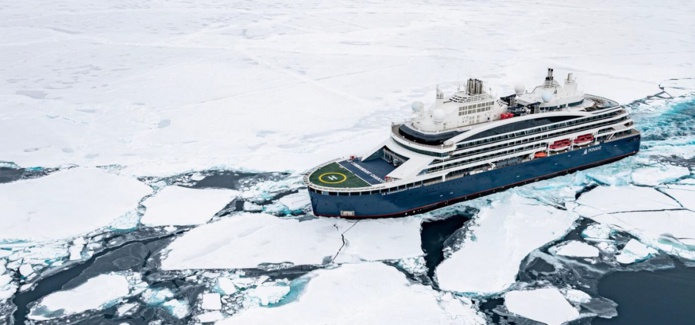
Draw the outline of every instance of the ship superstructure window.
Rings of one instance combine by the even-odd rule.
[[[459,116],[467,115],[470,114],[483,112],[490,111],[494,102],[491,101],[489,102],[460,106],[459,109]]]

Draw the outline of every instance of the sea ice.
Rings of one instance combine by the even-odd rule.
[[[612,229],[608,225],[597,223],[595,223],[588,226],[582,231],[582,235],[586,240],[593,241],[600,241],[609,240]]]
[[[660,190],[672,197],[680,203],[683,207],[692,211],[695,211],[695,186],[689,186],[685,185],[677,186],[672,185],[667,188],[661,188]]]
[[[213,323],[220,320],[224,318],[224,315],[219,311],[210,311],[212,312],[208,312],[201,314],[197,315],[196,318],[200,323]]]
[[[565,298],[557,288],[544,288],[540,289],[516,291],[511,291],[504,294],[504,304],[508,311],[523,317],[550,325],[559,325],[573,320],[579,317],[579,313]]]
[[[321,218],[302,221],[295,219],[280,218],[265,214],[241,213],[219,221],[197,227],[184,234],[169,245],[168,254],[162,261],[162,269],[168,270],[177,269],[193,269],[254,268],[263,263],[277,263],[290,262],[296,265],[303,264],[322,264],[325,258],[335,256],[343,244],[340,234],[346,229],[347,220]]]
[[[640,242],[644,243],[652,247],[662,250],[667,253],[689,259],[695,259],[695,249],[689,244],[695,237],[695,212],[687,210],[676,210],[674,211],[658,211],[632,212],[596,215],[591,218],[598,222],[609,224],[629,233],[638,238]]]
[[[568,232],[577,216],[573,213],[546,206],[537,205],[535,201],[521,197],[515,194],[505,194],[500,200],[493,202],[492,206],[484,207],[473,221],[475,224],[470,227],[460,248],[442,262],[436,270],[436,275],[441,289],[451,291],[481,295],[489,295],[503,291],[515,282],[520,263],[530,252],[551,241],[561,237]]]
[[[147,209],[141,221],[144,225],[152,226],[175,225],[194,225],[206,223],[219,211],[223,208],[236,197],[238,196],[239,192],[233,190],[221,189],[194,189],[177,186],[168,186],[163,189],[152,197],[145,200],[143,204]]]
[[[672,182],[684,176],[690,175],[690,170],[686,167],[667,165],[662,165],[657,167],[653,167],[639,168],[632,173],[632,179],[634,184],[641,185],[654,186],[668,182]]]
[[[341,250],[335,260],[337,263],[348,262],[354,262],[362,260],[367,260],[371,261],[392,259],[413,258],[424,255],[421,246],[421,218],[417,217],[403,217],[405,218],[375,219],[371,219],[359,220],[344,233],[345,245]]]
[[[203,293],[201,296],[201,307],[206,310],[219,310],[222,308],[221,301],[221,297],[219,293]]]
[[[254,307],[241,311],[237,314],[217,324],[276,324],[279,318],[286,324],[485,324],[485,319],[476,311],[474,306],[456,301],[440,304],[441,294],[426,286],[411,283],[404,275],[395,269],[381,263],[362,263],[358,264],[344,264],[337,268],[314,271],[306,275],[310,280],[298,300],[274,308]]]
[[[59,239],[86,233],[108,225],[111,221],[137,208],[139,201],[151,192],[150,188],[133,177],[117,176],[95,168],[73,168],[56,172],[44,177],[0,184],[0,204],[3,208],[3,225],[0,229],[0,239],[30,239],[34,240]]]
[[[629,264],[647,259],[649,256],[657,254],[657,251],[643,244],[635,239],[630,239],[625,246],[616,257],[617,261],[622,264]]]
[[[599,250],[595,247],[588,244],[580,241],[573,240],[551,247],[549,251],[553,254],[557,255],[573,257],[599,257]]]
[[[647,187],[625,186],[600,186],[582,195],[576,202],[580,205],[574,209],[582,216],[589,217],[599,214],[632,211],[650,210],[671,209],[676,209],[681,207],[675,201],[662,193],[652,188]]]
[[[259,305],[265,306],[279,302],[280,300],[290,292],[290,287],[287,285],[277,285],[273,283],[265,283],[247,291],[247,296],[252,299],[258,301]]]
[[[141,293],[141,298],[146,304],[151,305],[158,305],[173,297],[174,293],[170,289],[166,288],[157,289],[153,288],[148,288]]]
[[[184,299],[173,299],[163,303],[161,306],[166,310],[173,316],[180,319],[185,317],[189,315],[190,311],[190,307],[188,301]]]
[[[35,320],[44,320],[62,317],[73,314],[95,309],[100,309],[109,304],[130,294],[130,289],[129,282],[125,275],[115,274],[104,274],[91,278],[84,283],[72,289],[63,291],[59,291],[51,293],[40,300],[37,305],[32,308],[28,318]]]
[[[301,190],[297,193],[286,195],[279,199],[279,202],[285,206],[291,211],[296,211],[304,209],[310,205],[310,198],[307,190]]]
[[[591,301],[592,297],[590,295],[583,291],[575,289],[567,288],[569,289],[562,289],[567,300],[572,303],[577,304],[587,303]]]

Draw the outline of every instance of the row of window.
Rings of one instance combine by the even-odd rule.
[[[479,157],[473,159],[463,160],[447,164],[442,166],[438,166],[433,168],[427,169],[426,173],[430,173],[452,168],[477,162],[507,155],[518,152],[541,148],[545,147],[546,143],[538,143],[523,147],[518,147],[508,150],[487,155]]]
[[[479,107],[475,107],[478,105],[470,105],[468,106],[463,106],[459,108],[459,116],[470,114],[483,112],[491,110],[491,106]]]
[[[575,119],[568,121],[544,126],[532,129],[519,131],[514,133],[510,133],[474,141],[470,141],[458,144],[456,148],[462,149],[505,140],[526,135],[543,132],[550,130],[558,129],[591,122],[612,117],[625,112],[621,110],[621,111],[579,119]]]
[[[549,138],[558,137],[567,134],[593,129],[601,126],[613,124],[626,120],[629,117],[625,116],[617,120],[604,122],[596,125],[585,126],[585,127],[547,134],[537,136],[532,138],[528,138],[495,146],[457,154],[452,156],[452,159],[458,157],[496,150],[506,147],[510,147],[521,144],[526,143],[533,142]],[[605,128],[607,129],[603,129],[598,133],[610,131],[613,128]]]

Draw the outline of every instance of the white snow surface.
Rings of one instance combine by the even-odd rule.
[[[60,239],[86,233],[108,225],[116,219],[137,208],[140,200],[151,192],[150,188],[133,177],[116,175],[94,168],[74,168],[55,172],[43,177],[0,184],[0,207],[2,207],[2,227],[0,227],[0,239],[22,239],[37,240]]]
[[[40,300],[38,304],[32,308],[28,318],[36,320],[42,320],[69,315],[95,309],[100,309],[109,303],[113,302],[122,297],[127,296],[130,292],[129,283],[127,279],[124,275],[116,274],[102,274],[89,279],[84,283],[75,288],[70,290],[53,292]]]
[[[290,292],[290,287],[286,285],[276,285],[272,283],[264,283],[264,284],[248,290],[247,296],[254,300],[258,301],[259,304],[264,306],[278,302],[285,296]]]
[[[201,296],[201,307],[206,310],[219,310],[222,308],[221,301],[221,297],[219,293],[203,293]]]
[[[631,239],[620,252],[616,257],[617,261],[622,264],[629,264],[647,259],[651,255],[657,254],[657,251],[647,246],[635,239]]]
[[[579,317],[579,313],[565,298],[557,288],[544,288],[540,289],[517,291],[511,291],[504,294],[504,305],[510,312],[526,318],[551,325],[559,325],[575,319]]]
[[[594,221],[610,224],[635,236],[643,243],[671,254],[690,259],[695,259],[695,252],[684,245],[695,240],[695,212],[687,210],[679,210],[675,211],[663,211],[633,212],[610,214],[604,214],[591,217]]]
[[[687,167],[667,165],[661,165],[661,166],[641,168],[634,171],[631,176],[634,184],[641,185],[654,186],[665,183],[674,181],[685,176],[690,175],[690,171]]]
[[[556,68],[558,79],[573,71],[584,91],[626,102],[656,91],[656,84],[674,76],[695,75],[695,68],[691,63],[694,44],[683,41],[693,29],[691,1],[672,6],[644,0],[633,3],[570,0],[562,5],[540,2],[505,1],[489,5],[456,5],[418,1],[380,3],[340,1],[325,3],[311,1],[287,5],[277,2],[220,3],[206,0],[197,2],[175,1],[151,4],[98,1],[69,3],[48,0],[40,6],[20,1],[9,2],[0,13],[3,73],[0,83],[0,159],[24,166],[56,166],[69,163],[85,166],[112,165],[127,166],[125,172],[140,175],[171,175],[179,172],[220,167],[273,170],[304,170],[319,161],[366,150],[382,137],[389,120],[408,116],[410,101],[433,102],[435,84],[479,76],[502,95],[510,94],[517,80],[530,87],[543,79],[547,65]],[[644,16],[650,16],[650,24],[644,24]]]
[[[682,207],[679,204],[667,196],[653,188],[648,187],[626,186],[601,186],[583,194],[576,202],[580,205],[574,210],[584,217],[591,217],[595,215],[607,213],[648,210],[675,209]]]
[[[550,252],[556,255],[566,256],[573,257],[599,257],[599,250],[595,247],[586,243],[579,241],[573,240],[565,243],[560,244],[551,248]]]
[[[262,263],[275,263],[290,262],[296,265],[305,264],[321,264],[326,258],[331,259],[336,258],[336,262],[396,259],[423,256],[420,243],[420,219],[414,217],[380,220],[364,220],[356,221],[328,218],[320,218],[302,221],[288,218],[280,218],[266,214],[241,213],[191,230],[170,244],[168,256],[162,261],[162,269],[255,268]],[[344,248],[341,233],[345,239]]]
[[[469,228],[466,238],[460,248],[438,266],[436,273],[441,289],[446,290],[479,295],[490,295],[503,291],[514,283],[521,261],[532,251],[549,242],[561,237],[569,231],[577,217],[576,214],[551,207],[538,205],[535,201],[521,197],[510,192],[494,202],[491,206],[483,208],[474,220],[475,224]]]
[[[301,190],[297,193],[291,194],[283,197],[279,199],[279,202],[286,206],[290,211],[302,210],[310,205],[310,199],[309,194],[307,190]]]
[[[688,186],[684,185],[682,186],[671,186],[668,188],[661,188],[661,192],[662,191],[672,197],[676,200],[685,208],[690,210],[695,211],[695,186]]]
[[[179,269],[255,268],[262,263],[274,263],[291,262],[295,264],[321,264],[325,257],[334,257],[342,245],[340,231],[333,225],[344,222],[340,220],[320,218],[301,222],[295,219],[284,219],[261,213],[259,214],[244,213],[237,215],[233,215],[214,223],[203,225],[191,230],[178,238],[168,246],[169,252],[167,257],[163,259],[161,267],[166,270]]]
[[[412,284],[402,273],[391,267],[381,263],[362,263],[358,264],[344,264],[337,268],[314,271],[307,275],[310,280],[298,300],[273,308],[256,307],[244,310],[217,324],[276,324],[278,319],[282,319],[284,324],[485,324],[485,320],[471,305],[455,300],[449,295],[440,293],[420,284]]]
[[[153,226],[176,225],[194,225],[206,223],[219,211],[239,195],[238,191],[223,189],[194,189],[177,186],[169,186],[142,202],[147,209],[141,221],[145,225]]]

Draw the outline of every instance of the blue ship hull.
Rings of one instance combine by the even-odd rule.
[[[313,211],[315,215],[356,218],[372,218],[405,216],[424,212],[459,202],[475,198],[516,186],[612,162],[637,153],[640,145],[640,134],[599,144],[576,150],[488,171],[449,180],[426,186],[421,186],[388,193],[380,193],[357,195],[329,195],[309,189]],[[354,211],[354,216],[341,215],[341,211]]]

